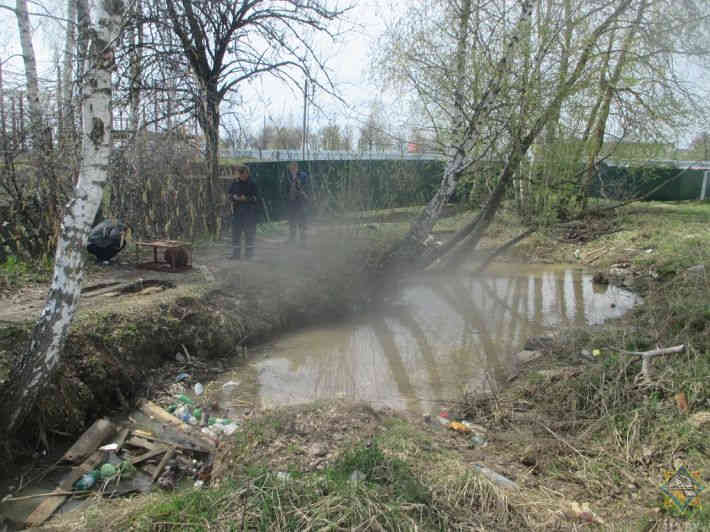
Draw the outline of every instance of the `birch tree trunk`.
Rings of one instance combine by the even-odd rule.
[[[599,24],[591,33],[577,60],[574,70],[564,81],[560,82],[550,103],[544,108],[542,113],[525,134],[515,138],[511,144],[508,160],[500,173],[498,184],[478,216],[465,227],[454,234],[447,246],[446,252],[457,242],[458,247],[454,249],[447,261],[447,267],[453,269],[460,267],[467,257],[475,248],[489,226],[504,198],[505,193],[515,174],[519,169],[520,163],[534,141],[552,119],[557,117],[561,105],[573,91],[575,86],[581,78],[593,56],[598,39],[630,6],[632,0],[623,0],[610,15]],[[443,256],[444,250],[440,250],[438,257]]]
[[[10,436],[19,429],[32,409],[37,397],[53,376],[61,358],[61,353],[79,300],[85,260],[85,249],[89,231],[102,197],[102,189],[107,177],[107,169],[111,147],[111,75],[114,65],[113,45],[123,7],[121,0],[101,0],[96,8],[97,21],[91,32],[91,42],[88,52],[89,69],[86,74],[82,106],[82,159],[79,179],[62,221],[60,236],[57,246],[53,279],[46,305],[35,327],[28,350],[12,369],[6,388],[3,392],[4,399],[0,416],[6,435]]]
[[[432,250],[426,246],[425,242],[445,205],[455,190],[460,176],[475,162],[472,158],[472,145],[476,142],[482,123],[489,115],[490,110],[503,87],[507,74],[512,52],[519,38],[519,31],[515,33],[506,45],[506,51],[497,62],[485,89],[471,111],[465,113],[463,107],[463,96],[464,78],[467,74],[464,52],[470,27],[471,3],[465,0],[459,16],[456,62],[457,87],[455,97],[456,116],[453,129],[457,137],[449,148],[449,157],[438,189],[424,209],[412,223],[409,231],[383,258],[378,266],[383,280],[400,271],[428,265],[443,253],[439,250]],[[529,21],[532,15],[532,4],[527,1],[522,4],[520,17],[517,24],[520,28]]]
[[[73,84],[73,62],[76,45],[76,0],[67,0],[67,27],[65,39],[65,46],[63,54],[62,83],[62,94],[60,103],[63,117],[63,123],[61,126],[61,138],[64,145],[68,144],[68,140],[73,137],[74,127]]]
[[[36,62],[31,36],[31,29],[26,0],[16,0],[16,14],[23,58],[26,79],[28,99],[33,133],[35,132],[35,128],[41,125],[41,109],[39,99],[38,77],[37,73]]]

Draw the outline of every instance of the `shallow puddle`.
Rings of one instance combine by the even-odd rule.
[[[483,276],[441,277],[421,277],[408,283],[394,301],[355,321],[312,328],[283,336],[251,353],[249,365],[239,364],[209,388],[219,390],[221,408],[235,413],[248,404],[264,407],[301,403],[319,399],[342,398],[367,401],[375,405],[428,413],[440,402],[459,399],[465,390],[482,392],[499,387],[516,370],[517,354],[529,336],[543,335],[571,325],[593,325],[622,315],[641,300],[633,293],[613,286],[593,285],[591,274],[567,267],[500,265]]]

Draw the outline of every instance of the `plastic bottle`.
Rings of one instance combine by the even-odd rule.
[[[108,463],[102,465],[100,470],[101,478],[104,479],[110,478],[116,475],[118,471],[115,465]]]
[[[183,394],[180,394],[177,399],[181,402],[185,404],[194,405],[194,403],[192,399],[187,396]]]
[[[76,481],[74,485],[74,489],[79,490],[87,490],[91,488],[96,482],[100,475],[99,471],[91,471],[82,476],[80,479]]]
[[[228,436],[231,435],[238,430],[239,426],[235,423],[231,423],[223,426],[223,430],[224,434]]]
[[[204,391],[204,386],[200,383],[199,382],[194,385],[194,389],[195,393],[197,396],[201,395]]]
[[[183,405],[179,407],[173,412],[173,415],[179,419],[183,420],[184,415],[189,415],[189,408],[185,405]]]

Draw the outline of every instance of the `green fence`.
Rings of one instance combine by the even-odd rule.
[[[705,169],[689,169],[643,166],[613,166],[602,164],[596,180],[590,191],[590,195],[597,197],[603,197],[621,200],[642,197],[649,200],[662,201],[695,200],[700,199]]]
[[[297,161],[300,169],[307,171],[309,175],[307,191],[312,200],[312,205],[319,215],[337,212],[403,207],[425,203],[431,198],[439,184],[443,170],[443,162],[432,160],[400,160],[347,160]],[[286,171],[288,162],[255,162],[248,164],[251,174],[258,186],[261,194],[267,204],[272,219],[282,219],[285,215],[286,191]],[[229,185],[230,179],[224,182],[225,191]]]

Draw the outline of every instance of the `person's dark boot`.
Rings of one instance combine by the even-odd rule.
[[[232,260],[239,260],[241,259],[241,255],[240,252],[235,251],[230,255],[229,259]]]

